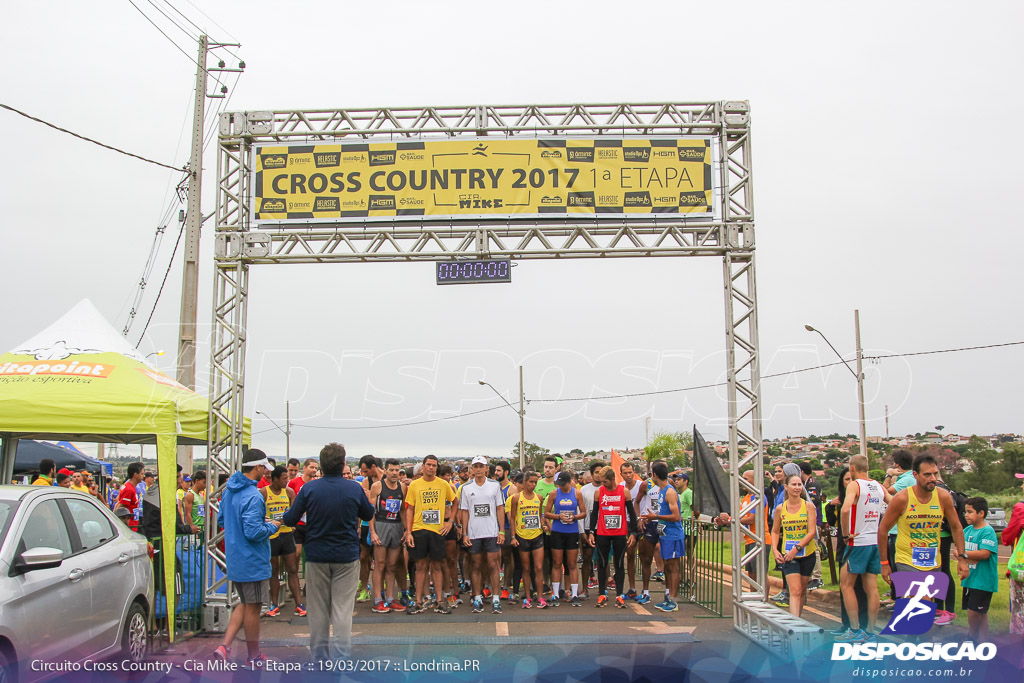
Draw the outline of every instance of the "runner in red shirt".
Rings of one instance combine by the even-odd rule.
[[[288,488],[292,489],[297,497],[301,488],[304,484],[317,478],[319,470],[319,462],[314,458],[307,458],[303,464],[302,474],[288,482]],[[297,550],[297,557],[302,558],[302,547],[304,543],[306,529],[304,520],[299,521],[293,532]]]
[[[127,473],[128,477],[118,496],[114,510],[121,508],[127,509],[131,514],[128,520],[128,526],[133,531],[138,531],[138,526],[141,513],[141,507],[137,492],[136,487],[143,479],[144,463],[136,462],[128,464]]]

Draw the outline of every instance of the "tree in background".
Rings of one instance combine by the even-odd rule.
[[[543,465],[544,457],[550,453],[550,450],[529,442],[524,442],[524,450],[525,464],[528,466],[532,464],[533,468],[537,471],[543,471]],[[516,442],[511,452],[512,457],[516,463],[519,458],[519,442]]]
[[[657,460],[665,460],[671,469],[677,469],[689,467],[689,458],[687,454],[688,450],[692,451],[692,435],[687,433],[657,432],[649,445],[644,448],[644,456],[649,468],[651,463]]]

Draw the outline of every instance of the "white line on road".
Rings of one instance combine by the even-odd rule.
[[[497,637],[509,637],[509,629],[508,622],[495,622],[496,632]]]

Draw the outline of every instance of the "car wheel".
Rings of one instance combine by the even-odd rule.
[[[130,608],[124,626],[122,636],[122,654],[129,662],[140,662],[145,658],[148,642],[147,623],[145,610],[137,603],[133,603]]]
[[[15,679],[13,667],[6,654],[1,648],[0,651],[0,683],[13,683]]]

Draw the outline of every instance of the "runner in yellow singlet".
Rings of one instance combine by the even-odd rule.
[[[531,586],[537,595],[537,609],[549,607],[537,582],[543,574],[544,549],[542,532],[541,509],[542,499],[535,491],[539,476],[535,471],[524,474],[524,487],[522,492],[514,494],[509,500],[508,513],[514,533],[513,544],[518,550],[523,568],[524,597],[522,607],[527,609],[532,607]]]
[[[279,570],[279,558],[284,562],[288,583],[295,605],[295,616],[306,616],[298,579],[298,555],[292,527],[282,526],[269,538],[271,550],[270,607],[267,613],[267,617],[277,617],[280,613],[279,597],[280,593]],[[280,520],[294,500],[296,494],[287,484],[287,467],[280,465],[274,468],[270,476],[270,484],[260,490],[266,502],[267,517],[272,520]]]
[[[803,483],[800,475],[795,474],[788,476],[785,483],[786,499],[775,508],[771,537],[780,539],[779,545],[772,546],[777,565],[782,571],[790,593],[790,613],[800,617],[805,600],[807,586],[814,568],[815,556],[816,514],[811,513],[803,493]]]
[[[915,484],[898,492],[892,499],[887,510],[878,527],[878,544],[881,561],[882,576],[887,582],[892,571],[925,572],[941,570],[940,546],[941,525],[944,518],[948,522],[958,557],[957,571],[961,579],[968,577],[969,569],[965,554],[964,535],[952,498],[948,492],[935,486],[940,472],[936,460],[931,455],[921,455],[914,459],[913,468]],[[897,529],[894,558],[889,557],[887,542],[888,533],[894,525]]]

